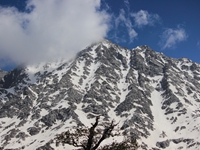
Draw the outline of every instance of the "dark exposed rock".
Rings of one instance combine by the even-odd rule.
[[[75,113],[74,112],[71,108],[63,108],[61,109],[57,110],[59,109],[57,109],[50,112],[49,113],[48,115],[42,117],[41,120],[44,124],[48,126],[52,126],[56,121],[56,120],[60,120],[64,122],[65,121],[71,117],[75,118],[76,120],[77,118],[77,114]]]
[[[35,127],[31,127],[26,130],[28,131],[30,135],[35,135],[39,133],[40,132],[40,128]]]
[[[3,85],[3,88],[8,88],[19,85],[19,83],[27,84],[25,83],[27,82],[24,82],[25,77],[27,80],[28,78],[23,67],[19,67],[13,70],[14,71],[9,72],[4,76],[4,80],[2,80],[1,79],[0,84]]]
[[[19,132],[16,136],[16,138],[22,139],[24,142],[25,139],[28,135],[25,134],[25,132]]]
[[[49,142],[43,146],[37,148],[36,150],[53,150],[55,149],[50,146],[51,142]]]
[[[6,142],[7,144],[11,139],[12,138],[16,137],[14,136],[20,131],[18,129],[13,129],[9,130],[4,138],[4,139]]]
[[[167,141],[157,142],[156,145],[157,147],[165,149],[166,148],[169,146],[170,142],[169,140],[165,140]]]

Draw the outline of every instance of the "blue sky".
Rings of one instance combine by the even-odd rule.
[[[28,2],[24,0],[0,0],[0,56],[1,68],[8,70],[21,63],[34,63],[42,61],[49,61],[62,56],[69,58],[89,44],[102,38],[107,38],[113,42],[130,49],[134,48],[140,45],[147,45],[156,51],[161,52],[168,56],[175,58],[179,58],[186,57],[195,62],[200,62],[200,8],[200,0],[58,0],[29,0]]]
[[[125,25],[123,24],[119,30],[123,30],[125,32],[121,32],[121,39],[118,40],[120,44],[128,47],[129,48],[135,47],[138,45],[147,45],[156,51],[162,52],[168,56],[176,58],[186,57],[196,62],[200,62],[200,8],[200,1],[198,0],[143,0],[133,0],[119,1],[106,0],[105,2],[110,6],[109,11],[119,15],[121,9],[125,12],[124,15],[126,17],[126,21],[130,20],[133,29],[137,32],[137,35],[132,42]],[[130,14],[138,14],[142,11],[144,11],[143,18],[147,17],[146,18],[146,25],[145,23],[145,19],[143,19],[143,24],[141,23],[138,27],[138,23],[135,21],[135,17]],[[142,22],[142,12],[140,15]],[[152,16],[159,16],[157,18]],[[116,39],[111,38],[112,41]],[[126,41],[123,42],[123,38]]]

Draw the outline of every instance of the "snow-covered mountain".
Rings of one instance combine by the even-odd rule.
[[[185,58],[179,59],[168,58],[164,54],[153,51],[147,46],[140,46],[130,50],[121,47],[106,40],[92,45],[78,53],[76,58],[70,61],[61,60],[56,62],[46,63],[23,67],[19,67],[7,73],[1,81],[0,96],[0,149],[19,150],[50,149],[50,145],[53,149],[62,149],[56,146],[53,142],[55,135],[71,128],[84,125],[89,127],[95,121],[95,116],[100,115],[103,121],[109,121],[114,119],[119,125],[123,131],[129,133],[135,137],[140,145],[140,149],[154,150],[165,149],[181,149],[196,150],[200,149],[200,64],[195,63],[190,60]]]

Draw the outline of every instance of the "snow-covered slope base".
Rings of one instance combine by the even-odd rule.
[[[114,120],[118,122],[122,131],[135,137],[140,145],[140,149],[183,149],[196,150],[200,148],[200,65],[184,58],[179,60],[166,57],[161,53],[157,53],[146,46],[141,46],[131,50],[126,49],[105,40],[87,48],[79,53],[75,59],[69,62],[64,60],[32,66],[17,68],[7,74],[0,82],[1,87],[0,92],[0,135],[1,149],[42,149],[51,147],[55,149],[64,149],[64,147],[56,147],[54,141],[55,135],[72,128],[82,126],[86,126],[90,127],[94,121],[96,116],[100,115],[103,122]],[[69,150],[71,146],[64,145]]]

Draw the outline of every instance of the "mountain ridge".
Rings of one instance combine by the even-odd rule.
[[[0,100],[0,119],[1,141],[2,149],[22,149],[22,147],[29,149],[35,149],[43,146],[54,138],[56,134],[60,133],[68,129],[79,126],[89,126],[94,120],[95,116],[100,115],[104,117],[102,121],[116,120],[124,133],[128,133],[134,136],[138,141],[142,149],[173,149],[177,148],[182,149],[198,149],[199,145],[199,140],[200,110],[200,65],[186,58],[178,59],[173,59],[162,54],[154,51],[147,46],[139,46],[131,50],[122,47],[107,40],[103,40],[88,47],[77,54],[77,57],[69,62],[64,60],[51,63],[43,63],[22,68],[17,68],[7,74],[0,83],[2,86]],[[54,146],[52,142],[51,145],[54,149],[62,149]]]

